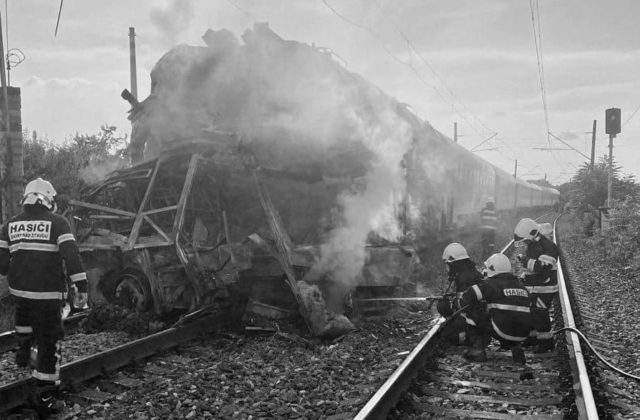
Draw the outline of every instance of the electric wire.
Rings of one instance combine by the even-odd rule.
[[[545,124],[547,131],[547,140],[550,149],[551,147],[551,141],[548,133],[550,132],[548,115],[548,111],[546,94],[542,53],[540,20],[538,4],[538,0],[533,0],[529,0],[531,15],[534,42],[537,61],[537,67],[540,85]],[[536,10],[538,13],[537,19],[538,23],[536,25]],[[534,1],[537,4],[534,11]]]
[[[54,37],[57,36],[61,15],[64,0],[61,0],[57,18],[56,23],[56,25],[54,33]]]
[[[435,70],[435,69],[423,55],[419,53],[419,52],[415,46],[404,32],[398,28],[396,28],[401,36],[402,36],[412,52],[422,61],[431,72],[434,76],[445,89],[453,99],[457,101],[484,129],[493,134],[498,134],[490,128],[474,115],[469,110],[466,106],[449,87],[439,75]],[[459,112],[462,118],[471,126],[472,126],[470,122]]]
[[[256,21],[255,17],[249,12],[236,3],[235,1],[231,0],[227,0],[227,2],[242,13],[248,18],[254,22]]]
[[[424,78],[412,63],[404,61],[391,51],[389,49],[382,41],[379,35],[374,31],[372,27],[362,25],[350,19],[342,14],[337,10],[326,0],[321,0],[322,3],[333,13],[342,20],[350,25],[351,25],[370,34],[384,51],[388,55],[397,62],[409,68],[414,74],[419,81],[427,87],[431,89],[441,98],[443,102],[448,104],[454,112],[462,118],[479,136],[483,136],[475,126],[463,115],[461,111],[457,109],[456,105],[447,99],[437,87],[426,80]],[[410,44],[410,40],[402,32],[401,35]],[[446,85],[437,77],[438,81],[447,89]],[[489,129],[492,133],[495,131]]]
[[[622,125],[621,127],[627,126],[626,125],[627,123],[633,119],[636,114],[640,111],[640,106],[638,106],[633,112]]]

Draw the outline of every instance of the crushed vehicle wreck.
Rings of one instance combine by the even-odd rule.
[[[331,289],[334,285],[326,277],[312,281],[305,277],[319,257],[319,246],[294,244],[285,226],[290,226],[296,238],[316,236],[307,230],[317,228],[323,210],[321,203],[310,202],[308,191],[341,190],[335,186],[256,166],[253,159],[238,149],[239,139],[230,134],[213,134],[205,141],[181,142],[179,149],[168,150],[158,158],[109,174],[104,180],[89,188],[82,200],[70,200],[68,216],[74,228],[89,278],[91,304],[114,303],[138,310],[150,310],[158,314],[191,310],[233,297],[236,305],[270,306],[292,314],[300,311],[315,335],[332,337],[353,327],[344,316],[329,312],[324,308],[321,290]],[[392,281],[399,285],[416,262],[414,254],[401,246],[370,247],[369,258],[372,262],[363,276],[363,285]],[[274,190],[285,215],[284,221],[268,190]],[[400,264],[389,266],[390,258]],[[395,270],[391,278],[385,270]]]

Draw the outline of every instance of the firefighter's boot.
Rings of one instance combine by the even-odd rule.
[[[60,399],[60,391],[57,386],[42,381],[38,381],[35,387],[32,403],[33,401],[33,407],[42,418],[48,418],[48,416],[61,412],[66,406],[64,400]]]
[[[487,358],[486,359],[485,344],[486,340],[484,336],[474,334],[470,336],[471,345],[471,349],[464,353],[464,357],[468,360],[476,362],[486,362]]]
[[[526,360],[524,352],[520,343],[511,348],[513,362],[517,365],[521,365],[523,369],[521,371],[519,376],[520,380],[529,380],[534,378],[533,372],[531,368],[526,365]]]
[[[524,351],[520,344],[516,345],[511,348],[512,358],[513,362],[518,365],[526,365],[526,360],[524,352]]]

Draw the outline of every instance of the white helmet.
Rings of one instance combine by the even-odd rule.
[[[487,198],[486,202],[489,203],[495,203],[495,202],[494,198],[490,196],[490,197]]]
[[[553,228],[552,224],[547,222],[548,223],[543,223],[539,225],[539,232],[543,235],[547,236],[551,234],[553,232]]]
[[[486,268],[487,277],[492,277],[498,274],[503,273],[507,273],[511,272],[512,267],[510,261],[508,257],[501,253],[497,253],[490,256],[484,263]]]
[[[444,250],[442,258],[446,262],[451,262],[469,258],[468,254],[465,248],[461,244],[457,243],[450,243]]]
[[[52,211],[55,207],[55,200],[56,192],[51,183],[41,178],[38,178],[28,183],[25,189],[24,195],[20,205],[27,205],[40,204]]]
[[[529,218],[522,218],[517,224],[514,230],[514,241],[519,242],[523,240],[531,240],[535,238],[538,234],[540,229],[539,225],[533,220]]]

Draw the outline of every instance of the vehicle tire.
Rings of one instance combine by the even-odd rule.
[[[123,272],[120,276],[116,284],[114,296],[114,303],[131,310],[145,311],[151,306],[152,298],[147,278],[142,273],[134,272]]]

